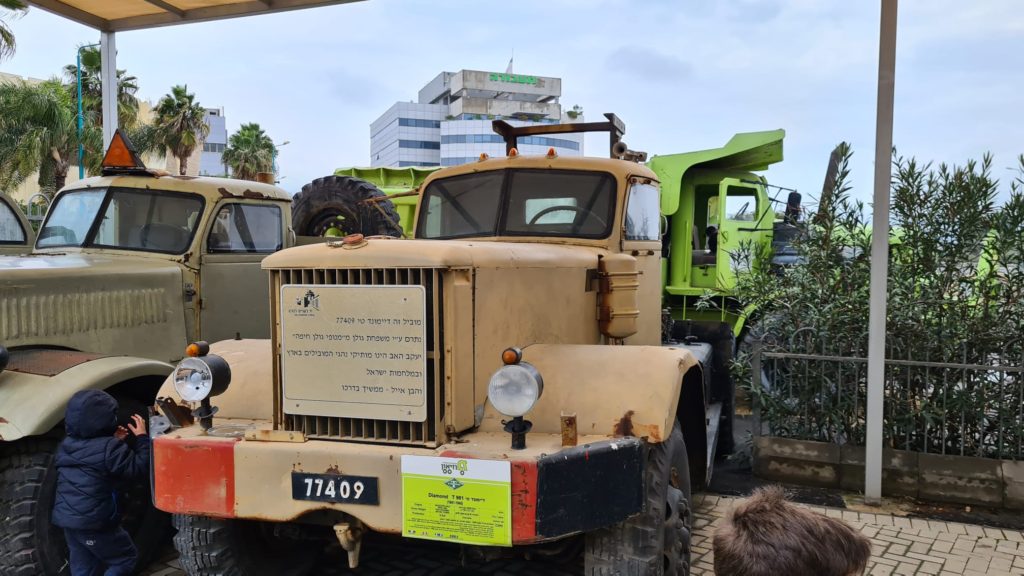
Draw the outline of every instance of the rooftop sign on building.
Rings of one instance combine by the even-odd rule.
[[[491,81],[521,84],[536,85],[538,84],[538,78],[535,76],[522,75],[505,73],[497,73],[491,72],[489,78]]]

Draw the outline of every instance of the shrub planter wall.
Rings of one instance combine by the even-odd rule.
[[[949,455],[923,454],[901,450],[885,449],[883,453],[883,494],[914,497],[926,500],[1024,510],[1024,462]],[[862,492],[864,481],[864,447],[840,446],[830,443],[761,436],[754,439],[754,473],[760,477],[781,482]]]

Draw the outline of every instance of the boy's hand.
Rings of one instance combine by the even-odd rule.
[[[147,432],[146,423],[144,419],[137,414],[131,416],[131,421],[128,425],[128,427],[135,436],[145,435]]]
[[[113,436],[119,440],[124,440],[127,436],[129,432],[128,429],[123,426],[118,426]]]

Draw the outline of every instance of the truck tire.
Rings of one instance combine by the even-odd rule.
[[[3,452],[0,456],[0,573],[12,576],[30,576],[41,575],[52,576],[69,574],[67,559],[67,550],[62,530],[51,525],[49,515],[53,504],[56,482],[56,468],[52,465],[59,439],[50,437],[34,437],[3,446]]]
[[[622,523],[587,534],[584,553],[585,575],[590,576],[648,575],[653,576],[685,576],[689,574],[692,515],[690,505],[690,480],[687,453],[680,426],[677,422],[669,438],[664,442],[649,446],[645,471],[646,504],[643,511]]]
[[[52,525],[50,519],[56,488],[57,474],[54,459],[62,434],[56,431],[45,437],[33,437],[4,446],[0,462],[0,574],[19,576],[63,576],[68,574],[68,554],[62,529]],[[160,550],[170,527],[168,515],[153,507],[148,480],[133,484],[131,490],[122,495],[123,526],[132,537],[138,552],[137,568],[146,567]]]
[[[172,522],[177,531],[173,543],[180,556],[179,561],[187,576],[299,576],[310,573],[320,555],[322,542],[293,540],[277,536],[273,532],[274,523],[253,521],[235,520],[175,514]]]
[[[292,198],[292,227],[298,236],[323,236],[332,225],[341,229],[344,234],[359,233],[365,236],[386,236],[401,237],[403,232],[399,223],[400,217],[394,205],[380,189],[366,181],[348,176],[325,176],[307,184]],[[345,218],[339,222],[338,216]]]

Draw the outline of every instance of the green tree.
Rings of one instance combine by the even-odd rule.
[[[82,106],[86,121],[91,121],[102,127],[102,101],[101,58],[99,49],[95,47],[82,49],[81,58]],[[117,79],[118,121],[121,129],[133,129],[139,121],[139,102],[136,94],[138,90],[137,78],[122,69],[116,71]],[[70,89],[73,103],[77,108],[77,67],[74,63],[64,66],[64,77]]]
[[[12,12],[15,17],[27,11],[27,4],[22,0],[0,0],[0,62],[14,54],[16,46],[15,37],[12,31],[7,24],[8,12]]]
[[[117,71],[118,113],[118,125],[129,138],[138,153],[154,153],[162,158],[166,149],[156,141],[154,127],[139,121],[138,85],[136,76],[127,74],[126,70],[120,69]],[[82,49],[81,59],[82,103],[83,123],[102,129],[102,115],[101,58],[99,49],[95,47]],[[64,76],[73,106],[77,109],[78,90],[77,85],[77,67],[73,64],[64,66]],[[102,169],[101,165],[104,150],[95,151],[85,150],[84,163],[89,174],[98,174]]]
[[[272,171],[276,148],[271,139],[257,123],[244,124],[230,137],[222,159],[230,168],[234,178],[248,180],[255,180],[258,173]]]
[[[0,187],[7,189],[20,184],[38,169],[40,189],[51,194],[64,186],[68,170],[77,152],[76,113],[66,88],[59,80],[54,79],[35,85],[20,83],[0,83]],[[102,145],[100,132],[95,126],[87,126],[83,134],[83,144],[90,153],[98,153]]]
[[[205,109],[195,99],[195,95],[188,92],[186,85],[177,85],[172,88],[170,93],[161,98],[156,107],[156,118],[154,124],[156,141],[167,148],[179,160],[179,175],[186,175],[189,157],[197,147],[202,145],[209,132],[209,126],[205,121]]]

